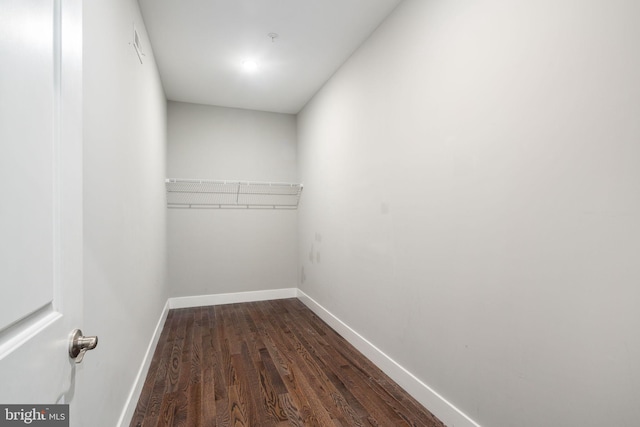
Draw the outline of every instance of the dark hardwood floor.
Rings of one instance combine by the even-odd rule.
[[[170,310],[134,415],[131,422],[131,427],[170,426],[202,427],[243,426],[259,427],[278,426],[444,426],[431,413],[419,404],[297,299],[281,300]]]

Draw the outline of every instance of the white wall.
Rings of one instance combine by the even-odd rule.
[[[82,419],[73,421],[75,426],[111,427],[116,425],[168,295],[166,271],[166,216],[164,188],[166,145],[166,101],[136,0],[84,1],[84,286],[84,316],[83,333],[99,336],[99,346],[87,356],[81,366]],[[131,44],[134,22],[140,34],[146,55],[141,65]]]
[[[297,287],[297,212],[293,210],[187,209],[170,209],[168,213],[169,275],[171,296],[190,296]],[[296,182],[296,117],[291,115],[172,102],[168,102],[168,178],[180,178]]]
[[[640,189],[640,25],[640,2],[617,0],[559,1],[481,1],[406,0],[306,106],[298,120],[299,174],[306,187],[299,212],[301,289],[483,426],[502,427],[549,426],[636,426],[640,417]]]

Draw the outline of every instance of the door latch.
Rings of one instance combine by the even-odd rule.
[[[86,352],[93,349],[97,346],[98,342],[98,336],[90,336],[86,337],[82,335],[82,331],[80,329],[76,329],[71,332],[69,343],[69,356],[73,359],[75,359],[75,363],[77,364],[81,363],[83,359]]]

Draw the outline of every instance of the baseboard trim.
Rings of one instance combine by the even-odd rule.
[[[284,289],[268,290],[208,295],[169,298],[168,303],[170,309],[185,308],[216,305],[237,303],[292,298],[297,298],[297,288],[286,288]]]
[[[449,427],[481,427],[478,424],[431,388],[391,358],[321,305],[298,288],[297,293],[298,299],[302,302],[350,343],[424,406]]]
[[[128,427],[133,416],[147,375],[152,359],[170,309],[169,301],[167,301],[160,316],[144,357],[140,368],[134,382],[133,386],[125,403],[125,405],[117,424],[118,427]]]

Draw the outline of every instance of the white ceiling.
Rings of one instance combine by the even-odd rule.
[[[391,12],[402,0],[139,0],[140,5],[166,94],[169,100],[286,113],[297,113],[338,68]],[[260,68],[251,74],[243,70],[242,61],[252,59],[258,62]],[[273,42],[268,33],[280,34]]]

